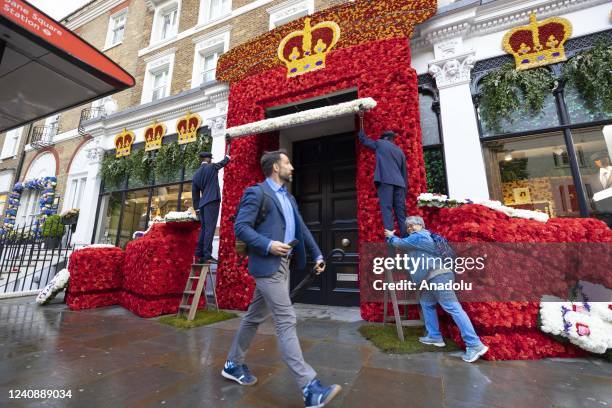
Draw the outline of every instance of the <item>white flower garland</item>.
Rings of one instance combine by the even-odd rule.
[[[540,328],[543,332],[568,338],[570,342],[585,350],[595,353],[602,354],[612,347],[612,302],[589,302],[583,290],[584,284],[589,285],[589,282],[579,282],[576,288],[580,293],[580,301],[568,301],[552,296],[543,296],[540,305],[540,318],[541,324]]]
[[[267,119],[239,126],[228,128],[226,133],[233,137],[236,137],[245,135],[263,133],[276,130],[310,123],[356,113],[359,111],[360,105],[368,111],[376,106],[376,101],[372,98],[367,97],[331,106],[306,110],[301,112],[286,115],[276,118]]]
[[[460,206],[466,204],[479,204],[503,213],[513,218],[517,218],[530,219],[544,223],[548,221],[550,217],[546,213],[535,211],[520,209],[504,206],[501,202],[492,200],[450,199],[445,195],[426,193],[421,193],[417,198],[417,202],[418,206],[424,206],[440,208],[451,208]]]
[[[180,212],[176,211],[170,211],[165,215],[164,220],[166,222],[178,222],[197,221],[197,217],[193,212],[187,211]]]
[[[44,305],[48,303],[60,292],[65,289],[68,283],[70,275],[67,269],[63,269],[58,272],[46,286],[46,287],[41,290],[36,298],[36,302],[40,305]]]

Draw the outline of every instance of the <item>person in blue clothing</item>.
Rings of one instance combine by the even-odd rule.
[[[193,206],[198,213],[201,225],[199,237],[195,251],[195,263],[217,263],[216,259],[212,257],[212,244],[218,218],[221,199],[218,177],[218,171],[229,163],[230,156],[226,154],[225,158],[219,162],[212,163],[212,154],[209,152],[202,152],[199,154],[202,161],[201,165],[195,173],[193,177],[192,186],[192,198]]]
[[[393,141],[396,136],[395,132],[388,130],[382,133],[378,140],[373,140],[366,135],[363,126],[364,110],[359,110],[360,124],[360,130],[358,136],[361,143],[366,147],[375,151],[376,155],[376,165],[374,175],[374,182],[376,187],[384,225],[385,229],[390,230],[394,230],[394,222],[393,211],[397,220],[401,237],[405,236],[406,232],[405,227],[405,208],[407,181],[406,157],[403,152]]]
[[[235,336],[221,375],[242,385],[254,385],[257,381],[244,362],[246,354],[260,324],[265,321],[271,311],[282,358],[302,391],[305,407],[323,407],[340,392],[341,387],[335,384],[328,386],[322,385],[313,368],[304,361],[296,330],[297,318],[290,298],[289,285],[289,266],[291,257],[295,255],[298,269],[305,268],[307,250],[315,262],[315,272],[320,275],[325,269],[322,253],[299,213],[295,198],[287,191],[286,184],[292,181],[293,168],[285,150],[264,153],[261,159],[262,170],[266,180],[246,189],[240,203],[234,226],[236,238],[246,243],[248,255],[248,270],[255,280],[255,289],[252,300]],[[293,247],[288,244],[295,240],[298,244]],[[260,216],[265,207],[265,216]]]
[[[418,339],[421,343],[441,347],[445,346],[439,327],[436,307],[438,303],[445,312],[449,313],[458,327],[466,347],[466,351],[462,358],[465,362],[473,362],[477,360],[488,351],[488,347],[483,344],[475,331],[469,318],[459,302],[453,290],[423,290],[420,294],[420,302],[425,323],[426,335]],[[452,270],[446,269],[427,269],[427,265],[442,265],[441,258],[429,231],[425,227],[422,217],[418,216],[408,216],[405,221],[408,236],[404,238],[397,238],[394,230],[385,230],[385,235],[390,244],[402,250],[407,251],[411,257],[424,259],[411,274],[412,281],[419,287],[424,280],[428,285],[443,284],[454,281],[454,274]]]

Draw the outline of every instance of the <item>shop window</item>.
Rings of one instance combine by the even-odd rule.
[[[575,147],[579,155],[578,159],[582,182],[584,183],[586,197],[590,207],[590,211],[599,214],[612,215],[612,124],[604,127],[571,130]]]
[[[512,113],[510,119],[501,118],[497,129],[487,122],[479,115],[482,132],[481,137],[487,137],[502,134],[524,132],[534,130],[544,129],[557,126],[560,124],[558,117],[554,95],[551,92],[545,99],[541,111],[534,113],[528,108],[526,103],[522,102],[521,107]],[[523,99],[520,91],[516,90],[521,100]]]
[[[229,14],[231,11],[232,4],[231,0],[203,0],[201,3],[200,17],[200,21],[207,22],[218,19]]]
[[[420,121],[422,137],[422,146],[437,145],[441,144],[438,122],[438,117],[433,107],[434,105],[434,97],[428,93],[419,93],[419,99]]]
[[[612,119],[612,112],[606,112],[602,109],[593,109],[588,107],[585,101],[581,96],[576,87],[568,84],[564,90],[564,97],[571,123],[587,123],[597,121],[608,120]]]
[[[195,209],[193,205],[192,196],[192,182],[191,181],[183,183],[183,188],[181,196],[181,201],[179,211],[186,211],[190,208]]]
[[[115,14],[110,17],[107,35],[106,40],[105,48],[110,48],[121,43],[124,39],[126,22],[127,18],[127,13],[128,9],[126,8]]]
[[[569,160],[564,159],[565,147],[564,137],[560,132],[546,135],[532,135],[527,137],[507,139],[484,143],[484,152],[491,196],[505,205],[513,207],[544,212],[553,217],[579,217],[579,208],[578,197],[572,176]],[[587,166],[584,146],[576,146],[580,166]]]
[[[426,171],[427,185],[427,192],[447,195],[447,183],[443,151],[442,147],[436,147],[434,148],[428,148],[424,149],[424,158]]]
[[[166,186],[154,188],[151,203],[149,219],[152,220],[156,217],[164,217],[169,211],[177,211],[179,204],[179,185],[169,185],[171,186]]]
[[[267,10],[270,16],[269,23],[269,28],[270,30],[310,14],[314,13],[314,0],[302,0],[298,1],[290,0],[268,9]]]
[[[121,191],[101,196],[100,211],[100,218],[98,224],[98,230],[99,232],[97,242],[115,245],[118,237],[120,215],[121,215],[122,203],[121,199],[122,195]]]
[[[137,231],[145,231],[147,228],[146,221],[148,213],[149,189],[130,191],[125,193],[125,199],[123,209],[123,214],[120,227],[119,247],[125,248],[126,243],[132,240],[133,233]]]

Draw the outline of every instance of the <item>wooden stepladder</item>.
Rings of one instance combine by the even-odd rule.
[[[190,321],[194,319],[197,311],[200,298],[204,289],[207,277],[209,279],[211,285],[214,304],[209,304],[208,299],[205,292],[204,294],[206,301],[205,303],[206,307],[213,306],[218,310],[218,306],[215,287],[210,269],[210,264],[205,263],[203,264],[192,264],[190,274],[187,280],[181,303],[180,303],[177,315],[179,317],[185,314],[186,310],[188,312],[186,318]]]
[[[424,325],[421,308],[418,308],[419,314],[419,319],[408,319],[408,308],[405,307],[405,316],[401,315],[398,307],[401,305],[406,306],[411,305],[419,305],[418,299],[414,300],[407,299],[403,300],[398,300],[396,291],[385,288],[384,292],[383,309],[383,325],[389,322],[394,322],[396,326],[397,334],[400,341],[404,341],[403,327],[419,327]],[[391,269],[385,268],[385,281],[388,283],[394,283],[393,274]],[[393,316],[387,316],[389,299],[390,297],[393,310]],[[389,249],[389,255],[391,256],[394,252]]]

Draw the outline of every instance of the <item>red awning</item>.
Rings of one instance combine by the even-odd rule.
[[[55,113],[117,92],[133,86],[135,82],[134,78],[105,55],[63,26],[25,1],[19,0],[0,0],[0,131],[8,130]]]

